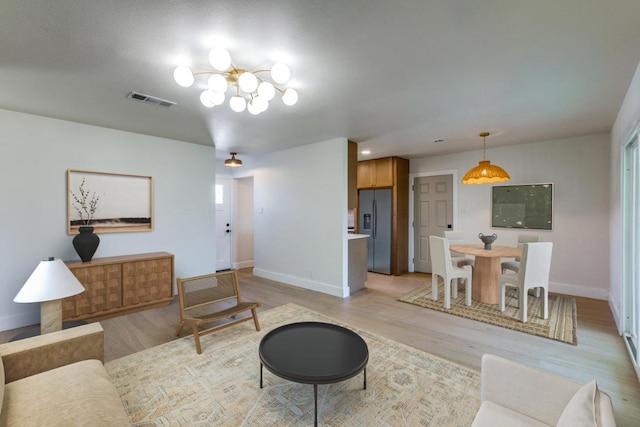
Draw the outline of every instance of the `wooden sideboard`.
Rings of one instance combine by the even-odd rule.
[[[101,258],[96,258],[89,262],[72,261],[66,262],[67,266],[79,280],[85,288],[85,292],[63,300],[63,320],[76,320],[85,319],[98,320],[143,309],[166,305],[173,299],[174,258],[172,254],[164,252],[151,253]]]

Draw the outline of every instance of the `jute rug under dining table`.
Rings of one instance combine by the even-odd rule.
[[[353,330],[363,337],[369,348],[369,361],[367,367],[367,389],[363,389],[361,375],[340,383],[318,386],[318,422],[324,426],[469,426],[480,405],[480,378],[478,373],[449,361],[338,321],[293,304],[288,304],[258,314],[263,331],[256,332],[250,321],[202,337],[203,354],[197,355],[192,335],[109,362],[104,365],[117,388],[132,425],[138,426],[300,426],[313,425],[314,407],[313,386],[286,381],[268,372],[264,374],[265,388],[260,389],[258,348],[261,338],[272,329],[285,324],[303,321],[318,321],[339,324]]]
[[[549,315],[547,320],[541,319],[542,298],[536,298],[531,295],[527,298],[528,306],[528,320],[525,324],[520,321],[520,316],[516,289],[511,289],[506,291],[505,312],[500,312],[498,304],[484,304],[473,300],[471,306],[466,306],[464,301],[465,295],[464,291],[459,291],[457,299],[451,298],[451,309],[444,309],[444,287],[439,285],[439,294],[437,302],[431,299],[431,284],[429,279],[429,284],[413,290],[397,299],[400,301],[482,322],[568,343],[577,346],[577,312],[575,299],[557,295],[549,295]]]

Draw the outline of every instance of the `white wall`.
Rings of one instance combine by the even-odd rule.
[[[255,275],[341,297],[348,297],[347,269],[347,141],[344,137],[276,152],[258,159],[248,160],[233,176],[237,178],[254,176],[254,241]]]
[[[145,232],[100,234],[101,242],[95,257],[165,251],[175,254],[175,275],[184,277],[212,272],[215,267],[214,193],[215,171],[215,148],[9,111],[0,110],[0,196],[0,268],[3,278],[0,284],[0,331],[39,322],[39,307],[35,304],[17,304],[12,300],[40,260],[53,256],[68,260],[79,260],[71,244],[73,236],[66,233],[67,207],[67,193],[66,172],[69,168],[148,175],[154,176],[154,230]]]
[[[611,175],[610,198],[610,243],[611,249],[610,253],[611,271],[610,277],[611,291],[610,305],[620,331],[622,327],[621,317],[622,313],[622,266],[623,246],[622,235],[623,231],[622,222],[622,196],[621,185],[622,169],[621,164],[623,148],[628,142],[633,132],[640,130],[640,64],[639,64],[617,117],[612,130],[611,145]]]
[[[542,240],[554,242],[554,249],[550,280],[550,290],[558,292],[607,300],[609,289],[609,184],[610,180],[609,161],[609,134],[601,134],[491,149],[487,149],[487,159],[508,171],[512,179],[504,184],[517,184],[553,182],[555,192],[553,231],[534,231],[541,235]],[[518,232],[532,232],[490,228],[491,196],[491,185],[465,185],[458,183],[459,224],[455,227],[465,233],[465,239],[470,242],[478,242],[477,233],[495,233],[499,236],[496,244],[516,245]],[[457,169],[460,178],[482,158],[482,150],[443,156],[438,156],[410,160],[410,173]]]

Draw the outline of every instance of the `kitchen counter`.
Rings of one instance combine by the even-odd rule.
[[[366,238],[369,236],[365,234],[348,234],[348,240],[357,239]]]
[[[367,277],[367,242],[368,235],[364,234],[348,234],[348,282],[350,295],[352,294],[363,288],[364,288]]]

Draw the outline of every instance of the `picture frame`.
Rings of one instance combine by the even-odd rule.
[[[93,226],[96,233],[151,231],[153,227],[153,176],[75,169],[67,169],[67,234],[78,234],[80,226]]]
[[[520,229],[553,230],[553,215],[554,187],[553,183],[540,183],[536,184],[502,185],[492,187],[491,196],[491,228],[509,228]]]

